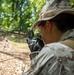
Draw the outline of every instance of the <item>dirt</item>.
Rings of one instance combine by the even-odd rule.
[[[30,60],[29,55],[30,51],[27,44],[25,43],[20,43],[14,44],[16,43],[12,44],[14,43],[8,39],[3,39],[5,40],[1,40],[0,43],[0,75],[22,75],[22,72],[26,72],[30,67]]]

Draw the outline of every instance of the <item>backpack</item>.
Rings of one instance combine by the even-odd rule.
[[[69,40],[61,41],[59,42],[61,43],[68,46],[73,49],[74,49],[74,39],[67,39]]]

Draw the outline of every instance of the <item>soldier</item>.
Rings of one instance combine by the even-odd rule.
[[[45,45],[40,52],[32,61],[31,67],[29,71],[24,74],[25,75],[74,75],[74,21],[73,23],[74,19],[74,9],[72,8],[70,0],[48,0],[50,1],[46,3],[43,8],[39,16],[39,20],[34,24],[33,29],[38,28],[39,28],[40,31],[44,40],[45,44]]]

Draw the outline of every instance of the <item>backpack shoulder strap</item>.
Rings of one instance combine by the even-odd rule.
[[[59,42],[63,44],[64,44],[68,46],[73,49],[74,49],[74,39],[67,39],[69,40],[61,41]]]

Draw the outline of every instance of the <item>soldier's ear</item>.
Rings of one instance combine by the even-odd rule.
[[[51,32],[52,27],[52,23],[50,21],[46,21],[46,25],[48,33],[50,30]]]

